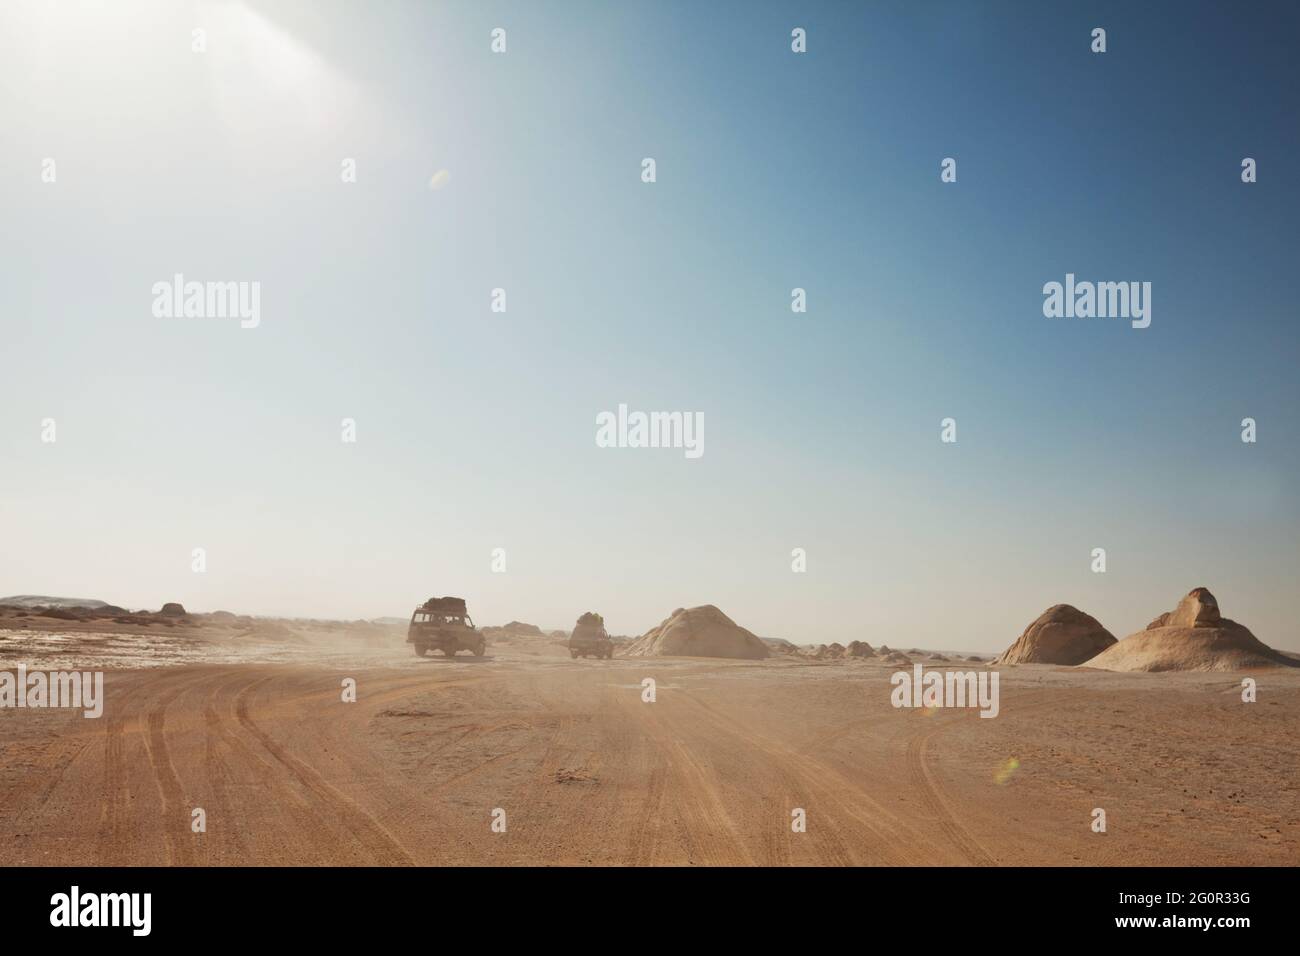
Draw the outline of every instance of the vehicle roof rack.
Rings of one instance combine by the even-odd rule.
[[[421,606],[425,610],[447,614],[463,614],[467,612],[466,603],[463,598],[450,596],[441,598],[431,597]]]

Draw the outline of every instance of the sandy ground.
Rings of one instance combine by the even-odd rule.
[[[100,667],[108,672],[105,714],[97,720],[58,710],[0,710],[0,864],[406,864],[977,865],[1020,864],[1297,865],[1300,856],[1300,671],[1258,670],[1259,702],[1242,704],[1239,674],[1107,674],[1038,665],[1003,667],[1000,716],[981,720],[973,710],[895,710],[890,704],[889,666],[857,661],[569,660],[563,649],[543,641],[495,646],[485,659],[416,658],[399,639],[378,645],[217,643],[144,636],[0,632],[0,667]],[[807,810],[807,833],[791,832],[792,809]],[[358,702],[340,700],[344,677],[357,680]],[[1108,833],[1091,832],[1093,808],[1106,810]],[[206,811],[207,833],[190,832],[194,807]],[[657,701],[640,699],[645,676],[657,681]],[[506,833],[491,832],[493,809],[505,810]]]

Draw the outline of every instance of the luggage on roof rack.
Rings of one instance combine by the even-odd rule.
[[[467,609],[465,599],[458,597],[449,597],[432,597],[425,602],[423,608],[431,612],[456,615],[466,615]]]

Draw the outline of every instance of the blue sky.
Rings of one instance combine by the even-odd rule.
[[[527,620],[559,627],[596,608],[616,632],[641,632],[679,606],[711,602],[765,636],[999,650],[1050,603],[1075,603],[1123,637],[1202,584],[1267,643],[1300,649],[1288,602],[1296,574],[1300,335],[1290,281],[1296,250],[1297,10],[1283,5],[1115,4],[389,3],[371,6],[238,2],[142,5],[134,21],[93,4],[7,4],[0,16],[0,194],[10,228],[0,232],[0,336],[9,360],[0,383],[0,591],[94,595],[125,604],[326,616],[401,614],[429,593],[464,593],[480,621]],[[149,288],[177,271],[196,279],[260,281],[263,323],[154,318]],[[1081,279],[1152,282],[1152,324],[1043,317],[1041,287],[1070,271]],[[623,402],[635,409],[703,412],[706,454],[595,447],[594,416]],[[507,314],[487,310],[493,287],[508,289]],[[808,29],[808,53],[790,53],[792,27]],[[790,313],[793,287],[808,289],[809,313]],[[1240,183],[1242,157],[1259,161],[1259,182]],[[357,444],[338,441],[342,417],[357,419]],[[957,419],[957,444],[940,444],[939,421]],[[1244,416],[1259,421],[1258,444],[1239,441]],[[789,571],[793,547],[808,549],[808,573]],[[194,546],[208,549],[207,574],[189,571]],[[1108,573],[1090,572],[1092,548],[1107,548]],[[958,182],[939,182],[942,158],[958,160]],[[42,158],[58,160],[58,183],[40,182]],[[495,26],[507,29],[508,53],[488,51]],[[1094,26],[1107,29],[1108,52],[1089,52]],[[58,443],[39,442],[44,417],[57,419]],[[639,181],[644,156],[657,159],[658,182]],[[340,182],[342,158],[357,159],[358,182]],[[191,52],[192,28],[207,29],[208,52]],[[507,549],[507,573],[490,572],[495,547]]]

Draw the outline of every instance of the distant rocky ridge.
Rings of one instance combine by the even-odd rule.
[[[0,606],[27,608],[84,608],[95,609],[108,607],[107,602],[95,599],[56,597],[40,595],[15,595],[7,597],[0,598]]]
[[[517,621],[511,621],[501,626],[483,626],[479,629],[489,642],[502,643],[508,643],[518,640],[529,640],[546,639],[550,636],[536,625]]]
[[[0,630],[55,630],[92,633],[141,634],[155,633],[162,629],[199,640],[210,638],[274,642],[304,642],[309,635],[327,639],[338,638],[375,643],[389,642],[399,631],[395,626],[366,621],[328,621],[309,619],[283,619],[238,615],[222,610],[206,613],[189,613],[180,602],[166,602],[158,611],[130,610],[100,601],[90,602],[79,599],[63,599],[32,595],[0,598]],[[57,602],[53,607],[42,603],[49,600]],[[25,603],[11,603],[17,599]]]

